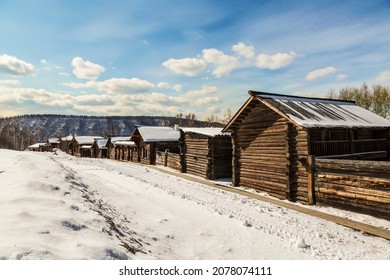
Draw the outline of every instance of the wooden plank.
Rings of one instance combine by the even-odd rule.
[[[314,163],[315,165],[314,159],[315,161],[314,156],[310,155],[312,156],[308,156],[308,201],[309,205],[314,205],[315,201],[314,194]]]

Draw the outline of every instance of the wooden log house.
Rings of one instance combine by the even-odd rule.
[[[50,144],[46,142],[40,142],[33,144],[27,147],[30,151],[39,152],[50,152],[51,150]]]
[[[62,137],[60,139],[60,148],[63,152],[70,153],[71,153],[70,148],[70,146],[69,145],[73,138],[73,136],[72,135],[68,135],[70,136]]]
[[[137,159],[136,153],[137,149],[137,147],[133,141],[125,140],[127,141],[121,140],[123,141],[116,141],[115,144],[115,159],[120,160],[132,161],[136,161]]]
[[[91,157],[98,158],[107,158],[108,156],[107,148],[106,145],[108,141],[108,139],[95,139],[94,143],[92,144],[91,149],[92,152]]]
[[[232,166],[232,147],[230,133],[221,133],[222,128],[180,128],[181,133],[180,142],[181,172],[197,175],[207,179],[231,178]]]
[[[118,149],[116,149],[116,142],[121,141],[129,141],[130,137],[131,136],[109,136],[108,140],[106,144],[107,152],[107,158],[116,159],[118,159]]]
[[[69,153],[76,156],[87,157],[92,157],[92,146],[95,140],[102,139],[104,138],[100,136],[73,136],[72,140],[69,143]]]
[[[233,185],[258,189],[279,198],[306,203],[311,203],[312,190],[308,179],[310,171],[307,166],[311,155],[320,157],[372,159],[381,160],[389,160],[390,148],[390,121],[358,106],[354,102],[315,98],[308,98],[253,91],[249,91],[250,97],[229,122],[223,130],[232,134],[233,165],[232,176]]]
[[[175,128],[169,127],[142,126],[141,126],[136,128],[131,137],[130,140],[135,142],[136,146],[136,161],[141,162],[147,164],[156,164],[156,151],[162,151],[169,150],[169,152],[179,154],[179,143],[180,133],[177,126],[173,127]]]
[[[60,149],[60,138],[54,137],[47,139],[47,142],[50,146],[51,151],[53,151],[55,149]]]

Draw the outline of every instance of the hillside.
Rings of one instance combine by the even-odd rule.
[[[55,115],[25,115],[0,119],[0,148],[5,148],[21,150],[36,142],[45,141],[47,138],[71,135],[98,135],[102,136],[113,135],[131,135],[136,125],[161,126],[172,126],[176,124],[183,126],[208,126],[210,123],[195,120],[172,117],[154,116],[89,116]],[[216,125],[222,126],[221,124],[213,123],[214,127]]]

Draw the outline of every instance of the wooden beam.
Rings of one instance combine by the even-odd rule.
[[[314,184],[315,186],[314,169],[315,159],[313,155],[309,155],[307,159],[308,167],[308,201],[309,205],[314,205],[315,201],[314,194]]]

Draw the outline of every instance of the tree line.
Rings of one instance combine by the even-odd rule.
[[[374,84],[371,88],[365,83],[360,87],[347,87],[341,88],[337,93],[332,88],[329,92],[327,97],[332,99],[349,100],[355,101],[357,105],[373,112],[385,118],[390,118],[390,90],[388,86],[378,85]]]

